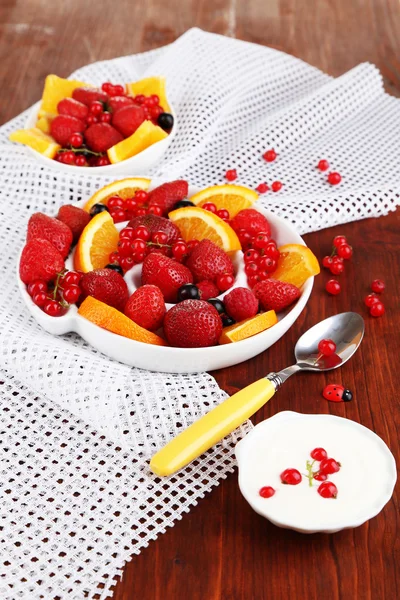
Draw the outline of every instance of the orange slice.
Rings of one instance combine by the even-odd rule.
[[[176,224],[180,230],[184,241],[209,239],[226,252],[233,252],[241,249],[241,245],[235,232],[228,224],[215,214],[198,207],[185,207],[170,212],[168,216],[170,220]]]
[[[42,117],[37,120],[36,124],[36,128],[40,129],[43,133],[50,134],[51,128],[50,119],[49,119],[45,117]]]
[[[320,268],[318,260],[309,248],[303,245],[293,244],[290,244],[279,247],[280,255],[276,271],[272,275],[273,278],[284,282],[290,283],[300,288],[309,277],[317,275],[320,271]]]
[[[114,308],[90,296],[88,296],[82,303],[78,310],[79,314],[88,320],[102,328],[121,336],[145,343],[162,346],[167,345],[165,341],[157,335],[141,327],[121,312]]]
[[[275,311],[271,310],[240,322],[223,329],[223,332],[219,341],[220,344],[225,344],[240,341],[266,330],[276,324],[278,320]]]
[[[157,142],[158,142],[168,137],[167,133],[157,125],[155,125],[150,121],[146,119],[131,136],[123,140],[109,149],[107,153],[109,159],[112,164],[118,163],[138,154]]]
[[[21,143],[28,146],[47,157],[53,158],[61,147],[61,146],[56,143],[53,138],[37,128],[32,128],[30,129],[24,129],[15,131],[10,134],[8,138],[12,141]]]
[[[106,210],[94,216],[84,229],[77,244],[74,257],[74,268],[85,273],[99,268],[103,268],[109,261],[109,256],[111,252],[116,251],[119,238],[119,234],[110,215]]]
[[[126,84],[127,93],[135,96],[141,94],[148,96],[154,94],[159,97],[159,103],[166,112],[170,112],[170,106],[167,99],[166,92],[166,81],[165,77],[149,77],[135,82]]]
[[[196,205],[201,207],[208,202],[215,204],[218,210],[224,208],[228,211],[231,218],[232,218],[240,211],[251,207],[258,198],[258,194],[255,191],[243,186],[227,184],[223,185],[218,185],[207,188],[199,192],[189,199]]]
[[[125,200],[127,198],[132,198],[137,190],[147,190],[152,180],[145,178],[127,178],[113,182],[99,189],[86,203],[84,209],[88,213],[93,205],[99,203],[107,204],[109,198],[116,195]]]
[[[46,76],[41,105],[39,111],[39,117],[57,116],[57,104],[63,99],[67,97],[71,97],[74,90],[79,87],[93,87],[89,84],[81,81],[64,79],[53,74]]]

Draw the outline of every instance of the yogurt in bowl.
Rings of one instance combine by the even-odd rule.
[[[319,414],[305,415],[285,410],[259,424],[236,446],[236,455],[239,466],[239,486],[242,494],[255,511],[279,527],[288,528],[304,533],[326,532],[332,533],[343,529],[357,527],[378,514],[391,498],[397,475],[394,457],[384,442],[369,429],[353,421],[336,416]],[[324,448],[329,456],[340,463],[340,470],[327,476],[337,489],[337,497],[324,498],[317,492],[322,482],[308,477],[307,460],[314,473],[319,470],[319,461],[314,462],[310,454],[314,448]],[[301,482],[296,485],[282,484],[281,475],[289,467],[301,472]],[[276,493],[266,499],[260,495],[260,489],[270,485]]]

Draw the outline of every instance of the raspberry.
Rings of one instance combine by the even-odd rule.
[[[222,324],[221,319],[216,309],[210,304],[202,300],[184,300],[169,310],[166,315],[164,321],[164,331],[169,342],[172,346],[192,348],[195,347],[206,347],[213,346],[217,344],[222,332]]]
[[[255,316],[258,311],[259,303],[256,297],[252,291],[246,288],[238,287],[230,291],[224,298],[224,302],[227,314],[236,321],[241,321]]]

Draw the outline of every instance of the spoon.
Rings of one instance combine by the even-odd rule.
[[[315,325],[302,335],[295,346],[296,364],[277,372],[273,372],[243,389],[229,398],[191,425],[154,455],[150,463],[150,469],[159,476],[171,475],[185,466],[234,430],[264,405],[290,376],[299,371],[311,371],[318,372],[332,370],[346,363],[357,349],[361,342],[364,334],[364,320],[358,313],[346,312],[328,318]],[[336,345],[336,353],[330,356],[321,355],[318,350],[318,343],[324,339],[332,339]]]

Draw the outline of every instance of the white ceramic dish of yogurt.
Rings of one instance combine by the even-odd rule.
[[[314,277],[309,278],[302,287],[300,298],[293,306],[278,315],[279,321],[273,327],[252,337],[234,343],[204,348],[181,348],[157,346],[136,341],[115,334],[99,327],[78,314],[76,306],[72,305],[63,317],[50,317],[34,304],[26,289],[25,285],[19,278],[17,265],[18,284],[22,297],[32,316],[45,330],[54,335],[61,335],[74,331],[95,348],[110,358],[131,366],[153,371],[176,373],[190,373],[214,370],[240,363],[253,357],[267,349],[283,336],[296,320],[307,303],[312,290]],[[269,220],[273,237],[279,246],[291,243],[304,245],[304,241],[291,225],[273,213],[259,209]],[[242,254],[240,250],[234,258],[236,269],[236,280],[234,286],[247,286]],[[131,294],[140,282],[141,266],[136,266],[124,275]],[[66,262],[66,268],[73,269],[73,255],[70,255]],[[127,223],[120,223],[117,227],[121,230]],[[190,196],[199,190],[190,188]],[[80,201],[77,206],[83,207],[86,201]],[[167,308],[173,306],[167,304]]]
[[[170,113],[174,118],[174,124],[172,129],[166,138],[155,143],[136,155],[121,162],[100,167],[87,167],[87,168],[64,164],[45,156],[33,149],[27,146],[27,150],[40,162],[47,167],[60,171],[82,175],[107,175],[111,176],[125,174],[131,176],[139,175],[146,172],[153,166],[159,162],[169,147],[175,135],[177,127],[176,113],[170,104]],[[25,130],[36,126],[41,100],[31,107],[25,125]]]
[[[333,533],[340,530],[359,526],[378,514],[391,498],[397,475],[394,457],[383,440],[367,428],[353,421],[336,416],[320,414],[307,415],[289,411],[283,411],[259,424],[242,440],[236,445],[236,455],[239,466],[239,487],[244,497],[254,510],[279,527],[292,529],[302,533]],[[322,498],[317,491],[320,482],[315,481],[311,488],[305,476],[299,485],[283,485],[279,475],[287,468],[297,468],[302,474],[306,473],[306,460],[311,460],[309,452],[318,447],[324,448],[330,456],[341,463],[340,471],[328,476],[338,489],[337,498]],[[259,491],[264,486],[272,486],[276,493],[270,498],[261,498]]]

